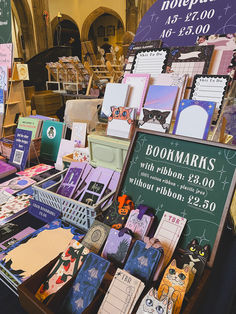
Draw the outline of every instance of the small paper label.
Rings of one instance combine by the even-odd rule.
[[[56,219],[60,216],[61,212],[53,208],[52,207],[38,201],[30,199],[30,205],[28,211],[30,214],[43,221],[47,223],[49,223]]]

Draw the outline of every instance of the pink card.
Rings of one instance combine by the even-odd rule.
[[[183,230],[187,220],[184,218],[174,214],[165,211],[159,224],[154,236],[154,238],[158,239],[161,243],[163,247],[165,256],[165,261],[164,259],[163,268],[167,265],[171,258],[178,242]]]
[[[24,171],[17,172],[16,174],[21,176],[32,177],[47,171],[54,168],[54,167],[49,165],[43,164],[39,164],[37,165],[32,167],[24,170]]]
[[[13,44],[11,43],[6,43],[4,44],[0,44],[0,53],[1,51],[0,58],[0,66],[5,66],[10,70],[11,70],[12,64],[12,58]]]
[[[130,91],[127,104],[128,107],[137,109],[137,113],[139,114],[143,105],[148,85],[150,77],[150,74],[131,74],[126,73],[122,82],[123,83],[130,85]]]
[[[25,176],[19,176],[21,177],[16,177],[1,184],[0,185],[0,190],[2,190],[6,191],[11,194],[14,194],[18,192],[35,183],[37,182]]]

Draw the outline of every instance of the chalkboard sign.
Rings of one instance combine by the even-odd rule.
[[[159,39],[163,41],[163,46],[190,46],[195,44],[197,37],[202,35],[223,34],[234,34],[236,30],[235,22],[234,24],[236,9],[236,0],[175,0],[157,0],[147,13],[143,17],[139,25],[134,41],[150,41]]]
[[[12,41],[11,28],[11,0],[1,0],[0,3],[0,44],[5,43],[9,43]]]
[[[120,195],[124,193],[130,196],[135,203],[136,206],[140,204],[146,205],[152,208],[159,222],[165,210],[186,218],[187,223],[179,243],[180,247],[185,248],[187,244],[195,237],[201,245],[210,244],[212,252],[208,266],[212,266],[234,189],[236,180],[236,148],[226,145],[203,141],[144,130],[136,130],[136,131],[129,149],[119,183],[117,193]]]

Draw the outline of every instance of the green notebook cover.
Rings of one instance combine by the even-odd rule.
[[[48,120],[43,122],[42,136],[41,147],[40,155],[42,158],[56,162],[56,161],[61,140],[64,136],[64,131],[65,125],[64,123],[55,121]]]
[[[41,120],[27,117],[19,117],[18,125],[18,129],[27,130],[32,131],[32,139],[35,139],[38,132],[37,131],[39,127],[39,123],[41,123]]]

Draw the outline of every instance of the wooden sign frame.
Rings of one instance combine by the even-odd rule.
[[[116,193],[115,198],[124,193],[123,189],[126,178],[129,174],[130,162],[134,154],[135,145],[139,135],[145,134],[157,136],[155,143],[155,145],[158,145],[158,137],[164,138],[169,142],[170,140],[174,142],[179,141],[190,146],[195,145],[202,144],[209,147],[215,147],[223,152],[225,149],[233,151],[233,158],[236,154],[236,148],[229,145],[198,140],[192,138],[172,135],[146,130],[136,129],[129,148],[121,174]],[[232,199],[236,183],[236,171],[234,166],[234,171],[229,173],[232,173],[232,181],[228,182],[229,186],[225,193],[226,197],[226,200],[224,204],[224,208],[218,212],[219,218],[219,223],[217,224],[215,223],[218,227],[216,235],[214,238],[214,243],[211,247],[211,253],[208,264],[209,267],[212,268],[221,236],[226,219],[227,215]],[[135,186],[135,194],[139,193],[138,189]],[[195,149],[197,153],[202,145]],[[170,211],[167,206],[163,210]],[[181,216],[181,213],[173,212],[176,214]],[[135,175],[138,173],[135,167]],[[154,194],[154,198],[157,199],[157,195]],[[129,195],[129,192],[126,193],[132,198],[132,195]],[[204,211],[201,207],[199,211]],[[148,204],[142,203],[145,205],[149,206]],[[139,156],[142,156],[139,151]],[[187,225],[188,223],[188,216],[187,218]],[[127,187],[130,183],[126,184]],[[176,208],[179,206],[176,204]],[[193,154],[196,152],[191,152]],[[171,149],[171,145],[169,148]]]

